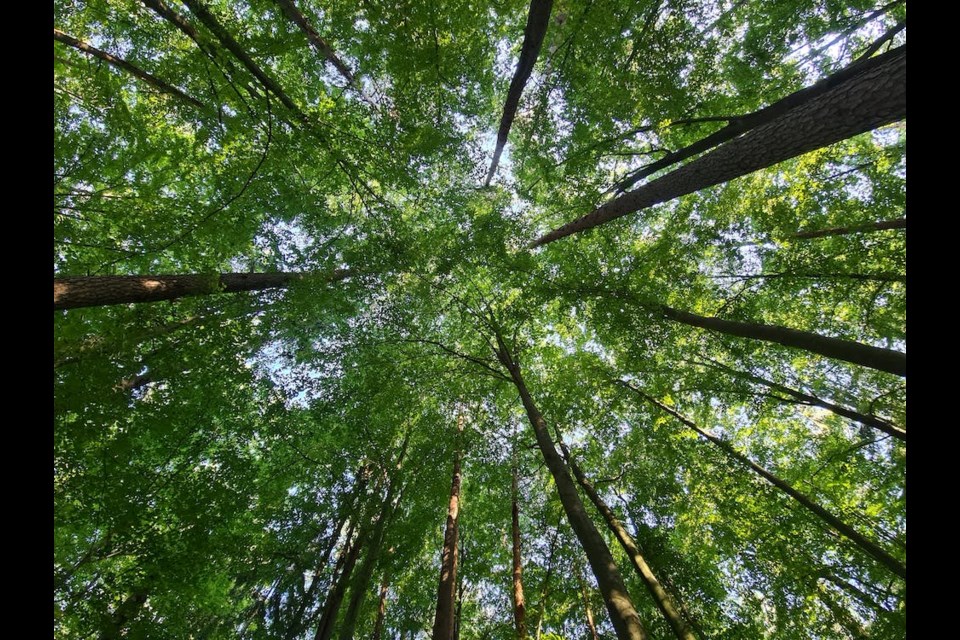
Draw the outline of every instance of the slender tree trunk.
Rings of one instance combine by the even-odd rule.
[[[406,453],[409,437],[408,431],[399,450],[392,477],[389,481],[387,492],[376,524],[370,539],[370,543],[351,591],[351,597],[343,620],[340,626],[340,640],[353,640],[357,619],[362,605],[383,545],[387,525],[391,522],[396,508],[396,498],[398,487],[401,483],[400,472]]]
[[[498,166],[500,158],[512,126],[523,90],[541,50],[542,44],[549,25],[549,20],[552,9],[553,0],[531,0],[524,32],[524,39],[518,63],[507,94],[500,124],[492,163],[485,180],[484,186],[489,186]]]
[[[859,69],[848,78],[801,105],[669,173],[602,205],[589,214],[568,223],[538,238],[530,247],[536,247],[591,228],[620,217],[753,172],[853,136],[906,118],[906,50],[904,46],[870,60],[869,67]]]
[[[871,346],[852,341],[823,336],[809,332],[773,325],[725,320],[713,317],[701,316],[660,304],[657,308],[662,315],[672,320],[693,326],[736,336],[776,343],[784,346],[802,349],[813,353],[894,374],[902,377],[906,376],[906,354],[898,351]]]
[[[793,398],[800,404],[820,407],[838,415],[873,428],[906,442],[906,432],[889,421],[873,415],[864,414],[851,409],[822,399],[753,374],[738,371],[710,359],[711,366],[731,374],[763,385],[786,394]]]
[[[794,108],[808,103],[813,99],[850,80],[854,76],[884,63],[888,52],[869,61],[855,62],[810,86],[793,93],[759,110],[730,120],[729,124],[716,132],[688,146],[668,154],[662,158],[631,173],[616,185],[619,191],[625,191],[642,179],[656,172],[730,140],[758,126],[772,122]],[[895,52],[891,55],[900,55]]]
[[[558,453],[548,431],[546,423],[532,399],[521,374],[519,366],[514,360],[501,335],[497,332],[497,357],[508,370],[521,398],[543,457],[554,479],[560,499],[571,525],[587,556],[619,640],[646,640],[648,635],[633,605],[611,553],[604,540],[587,514],[572,478],[562,458]]]
[[[451,488],[441,561],[441,570],[439,582],[436,614],[432,635],[433,640],[454,640],[456,591],[457,581],[459,499],[461,482],[462,442],[458,442],[454,460]],[[464,415],[461,411],[457,421],[458,441],[462,439]]]
[[[389,586],[389,578],[385,575],[381,583],[379,597],[376,620],[371,638],[373,640],[381,640],[385,623],[386,609],[386,603]]]
[[[337,617],[353,571],[361,550],[367,543],[369,534],[368,525],[361,527],[355,539],[349,543],[349,549],[339,577],[333,582],[325,600],[322,613],[315,633],[314,640],[329,640],[332,636],[336,626]]]
[[[291,282],[303,279],[308,275],[301,273],[279,272],[275,273],[246,273],[114,276],[81,276],[54,278],[54,310],[168,300],[191,296],[261,290],[272,288],[287,288]],[[344,269],[338,269],[323,277],[326,282],[338,282],[351,276],[354,272]]]
[[[94,57],[104,61],[118,69],[128,72],[161,92],[171,96],[188,105],[206,113],[211,113],[210,109],[198,100],[188,95],[179,89],[143,70],[129,62],[94,47],[55,28],[53,32],[54,39]]]
[[[578,564],[576,572],[583,602],[584,603],[586,620],[591,636],[591,640],[600,640],[596,628],[591,605],[590,606],[589,591],[586,582],[583,576],[582,569]]]
[[[550,540],[547,561],[547,567],[543,583],[541,588],[540,597],[537,609],[537,620],[535,640],[540,640],[542,631],[546,603],[551,592],[550,583],[554,568],[554,559],[559,531],[560,521],[559,519],[557,525],[553,530]]]
[[[617,518],[612,510],[602,499],[571,455],[565,444],[560,440],[560,446],[564,456],[579,483],[603,517],[611,531],[616,537],[642,580],[676,636],[680,640],[697,640],[695,636],[682,616],[672,598],[663,587],[644,558],[637,544]]]
[[[901,578],[906,579],[906,570],[905,565],[871,541],[785,481],[755,463],[734,448],[730,444],[714,435],[699,428],[695,423],[628,383],[620,381],[621,384],[656,406],[720,448],[729,456],[747,467],[795,500],[809,511],[818,517],[841,535],[855,544],[863,551]]]
[[[522,566],[518,498],[518,478],[515,458],[512,473],[512,540],[513,562],[513,589],[514,619],[518,640],[526,640],[527,636],[525,617],[525,602],[522,584]]]
[[[815,230],[804,231],[788,235],[787,238],[802,239],[811,239],[832,236],[839,236],[863,233],[867,233],[892,229],[906,229],[906,218],[901,218],[845,227],[838,227]]]
[[[292,0],[275,0],[289,19],[297,25],[304,33],[312,45],[325,60],[334,66],[350,85],[354,83],[354,75],[340,59],[326,41],[324,41]]]

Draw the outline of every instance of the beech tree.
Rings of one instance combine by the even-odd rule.
[[[58,638],[522,639],[597,638],[903,638],[906,614],[906,278],[905,117],[906,3],[857,0],[562,2],[328,2],[324,0],[56,0],[54,8],[54,636]]]

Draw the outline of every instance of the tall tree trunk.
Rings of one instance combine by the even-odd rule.
[[[105,52],[54,28],[53,33],[54,39],[94,57],[104,61],[118,69],[128,72],[161,92],[171,96],[188,105],[206,113],[211,113],[210,109],[198,100],[186,94],[186,93],[129,62]]]
[[[433,640],[453,640],[454,636],[457,577],[459,500],[461,481],[462,437],[464,417],[462,409],[457,420],[457,450],[455,454],[450,495],[441,560],[441,570],[439,582],[436,612],[432,635]]]
[[[729,124],[716,132],[688,146],[668,154],[657,161],[636,170],[616,184],[619,191],[625,191],[642,179],[660,170],[735,138],[744,133],[761,125],[769,123],[782,116],[792,109],[810,102],[811,100],[848,81],[854,76],[884,63],[887,58],[902,54],[898,49],[872,59],[854,63],[808,87],[795,92],[759,110],[730,120]]]
[[[811,239],[832,236],[840,236],[861,233],[866,233],[892,229],[902,229],[906,228],[906,218],[895,219],[845,227],[837,227],[806,231],[790,234],[787,238],[802,239]]]
[[[313,640],[329,640],[332,636],[335,629],[338,614],[352,574],[361,550],[366,544],[369,538],[368,523],[364,523],[359,529],[354,541],[348,541],[349,547],[340,575],[333,582],[324,602],[322,613]]]
[[[553,0],[531,0],[524,32],[524,39],[518,63],[508,91],[498,131],[497,141],[491,166],[485,179],[484,186],[489,186],[498,166],[500,158],[512,126],[523,90],[541,50],[542,44],[549,25],[549,20],[552,9]]]
[[[590,602],[589,595],[589,590],[583,575],[582,568],[578,561],[576,571],[581,594],[585,609],[586,620],[591,636],[591,640],[600,640],[598,635]]]
[[[600,206],[592,212],[539,237],[530,247],[536,247],[652,206],[750,173],[853,136],[906,118],[906,50],[904,46],[875,59],[880,60],[805,103],[667,174]]]
[[[905,565],[871,541],[785,481],[753,462],[746,456],[735,449],[727,442],[708,432],[701,429],[693,422],[627,382],[620,381],[621,384],[670,415],[703,437],[716,445],[729,456],[747,467],[795,500],[809,511],[818,517],[841,535],[855,544],[863,551],[901,578],[907,578]]]
[[[657,309],[664,316],[672,320],[686,324],[731,335],[775,343],[785,346],[802,349],[813,353],[890,373],[904,377],[906,373],[906,354],[898,351],[871,346],[860,343],[779,326],[756,323],[734,321],[698,315],[659,304]]]
[[[285,288],[292,282],[306,278],[306,273],[277,272],[273,273],[245,273],[117,276],[79,276],[54,278],[54,310],[168,300],[191,296],[261,290],[272,288]],[[350,277],[353,271],[338,268],[322,278],[328,282],[337,282]]]
[[[712,359],[708,359],[711,364],[707,365],[744,379],[761,384],[770,388],[784,393],[793,398],[800,404],[820,407],[833,413],[873,428],[906,442],[906,432],[889,421],[871,414],[865,414],[789,387],[750,373],[735,370]]]
[[[401,484],[400,472],[406,453],[409,437],[409,430],[404,439],[399,451],[392,476],[388,481],[388,489],[376,524],[370,539],[370,543],[351,591],[351,597],[343,620],[340,626],[340,640],[349,640],[353,639],[359,613],[362,605],[383,545],[387,525],[391,522],[397,506],[396,499],[398,488]]]
[[[386,602],[389,586],[389,579],[386,574],[381,582],[376,619],[371,638],[371,640],[381,640],[385,624],[386,608]]]
[[[546,573],[541,587],[539,603],[536,609],[537,613],[537,620],[535,640],[540,640],[544,618],[546,603],[551,592],[550,583],[554,568],[554,559],[559,531],[559,527],[562,520],[562,514],[560,519],[557,523],[550,538]]]
[[[513,562],[513,573],[512,577],[514,612],[514,619],[518,640],[526,640],[527,636],[525,617],[525,602],[522,584],[522,566],[518,498],[518,477],[515,457],[512,472],[512,540]]]
[[[354,75],[336,54],[326,41],[324,41],[292,0],[275,0],[289,19],[297,25],[304,33],[309,41],[322,57],[336,68],[349,84],[354,84]]]
[[[497,345],[496,356],[509,372],[518,391],[535,434],[538,446],[555,482],[560,499],[569,521],[588,558],[619,640],[646,640],[648,635],[633,605],[611,553],[604,540],[587,514],[572,478],[562,458],[558,453],[548,431],[546,423],[535,404],[526,386],[519,367],[498,331],[496,335]]]
[[[562,439],[559,443],[564,456],[579,483],[603,517],[611,531],[616,537],[642,580],[676,636],[680,640],[697,640],[695,636],[682,616],[672,598],[663,587],[644,558],[637,544],[617,518],[612,510],[602,499],[571,455]]]

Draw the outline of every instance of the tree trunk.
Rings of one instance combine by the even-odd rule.
[[[341,573],[332,584],[325,600],[322,613],[315,633],[314,640],[330,640],[334,631],[337,617],[352,573],[362,548],[366,545],[368,538],[367,525],[361,528],[353,541],[348,541],[349,547]]]
[[[524,34],[524,39],[517,67],[509,87],[498,132],[497,141],[491,166],[485,179],[484,186],[489,186],[498,166],[500,158],[512,126],[523,90],[541,50],[542,44],[549,25],[549,20],[552,9],[553,0],[530,0],[530,4]]]
[[[198,100],[127,61],[96,48],[87,43],[72,37],[54,27],[53,34],[55,40],[59,41],[80,51],[106,62],[112,66],[125,71],[133,75],[158,90],[177,99],[185,104],[196,108],[202,112],[207,113],[212,112],[209,108]]]
[[[588,628],[591,635],[591,640],[600,640],[597,631],[594,620],[592,609],[589,598],[589,591],[581,569],[578,562],[577,571],[577,576],[581,594],[585,609],[585,614]]]
[[[845,227],[838,227],[806,231],[790,234],[787,238],[802,239],[811,239],[832,236],[840,236],[861,233],[866,233],[892,229],[902,229],[906,228],[906,218],[900,218],[853,226]]]
[[[362,605],[383,545],[387,525],[391,522],[396,509],[396,497],[398,487],[401,483],[400,472],[409,440],[409,432],[407,432],[399,451],[394,472],[389,480],[388,489],[376,524],[370,539],[367,552],[351,591],[350,601],[343,620],[340,626],[340,640],[353,640],[357,619]]]
[[[653,598],[655,603],[664,615],[672,630],[679,640],[697,640],[695,636],[678,610],[673,600],[656,577],[643,556],[637,544],[617,518],[612,510],[602,499],[571,455],[565,444],[560,440],[560,446],[564,456],[579,483],[606,521],[609,528],[618,540]]]
[[[515,459],[512,471],[512,540],[513,562],[513,589],[514,619],[518,640],[526,640],[527,636],[525,617],[525,602],[522,584],[521,542],[520,535],[518,497],[518,480],[516,462]]]
[[[501,335],[497,332],[497,357],[508,370],[519,393],[530,423],[535,433],[538,446],[555,482],[560,499],[568,519],[588,558],[618,637],[622,640],[646,640],[648,635],[633,605],[611,553],[604,540],[587,514],[573,481],[549,434],[546,423],[532,399],[522,377],[519,366],[514,360]]]
[[[858,71],[841,83],[768,123],[762,125],[667,174],[600,206],[592,212],[542,236],[532,243],[531,248],[583,231],[628,214],[750,173],[904,118],[906,114],[906,50],[905,46],[872,60],[879,61]]]
[[[381,640],[382,635],[385,623],[386,607],[386,602],[389,585],[389,580],[385,574],[380,587],[379,600],[376,619],[372,635],[372,640]]]
[[[730,444],[714,435],[701,429],[690,420],[628,383],[620,381],[622,385],[630,389],[722,449],[730,457],[751,469],[757,474],[788,495],[839,533],[898,576],[906,579],[906,566],[884,550],[805,495],[798,491],[785,481],[755,463],[734,448]]]
[[[54,278],[54,310],[168,300],[191,296],[261,290],[272,288],[286,288],[292,282],[307,277],[301,273],[279,272],[275,273],[242,273],[135,276],[81,276]],[[337,269],[324,278],[328,282],[342,281],[352,275],[351,270]]]
[[[786,394],[795,399],[798,403],[823,408],[835,414],[876,429],[900,440],[906,441],[906,432],[888,421],[873,415],[864,414],[849,408],[841,406],[800,391],[750,373],[738,371],[710,359],[712,365],[708,365],[731,374],[763,385]]]
[[[462,442],[458,442],[454,460],[451,488],[441,561],[441,570],[438,591],[437,606],[432,635],[433,640],[453,640],[454,636],[457,577],[459,500],[461,481]],[[462,411],[457,419],[458,441],[462,438],[464,417]]]
[[[758,126],[772,122],[794,108],[803,105],[850,80],[854,76],[882,64],[891,57],[904,54],[899,48],[875,58],[853,63],[841,70],[762,109],[730,120],[729,124],[716,132],[688,146],[668,154],[662,158],[633,172],[616,185],[619,191],[625,191],[642,179],[658,171],[730,140]]]
[[[541,588],[540,597],[537,609],[537,620],[535,640],[540,640],[541,636],[546,603],[550,593],[550,582],[554,568],[554,557],[559,533],[560,519],[557,524],[550,539],[546,573]]]
[[[784,346],[802,349],[813,353],[894,374],[902,377],[906,377],[906,354],[898,351],[871,346],[852,341],[818,335],[814,333],[773,325],[725,320],[713,317],[702,316],[679,310],[660,304],[657,308],[663,316],[678,322],[731,335],[780,344]]]
[[[354,84],[354,76],[347,66],[342,62],[327,42],[322,39],[300,10],[296,6],[293,0],[275,0],[289,19],[297,25],[304,33],[310,42],[325,60],[334,66],[341,75],[347,80],[348,84]]]

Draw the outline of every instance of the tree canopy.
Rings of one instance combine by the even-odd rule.
[[[860,0],[410,1],[247,0],[54,0],[54,625],[56,638],[683,638],[902,638],[905,632],[906,506],[905,3]]]

